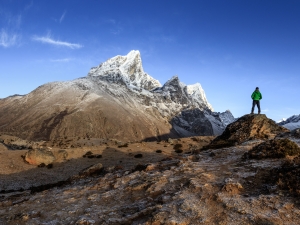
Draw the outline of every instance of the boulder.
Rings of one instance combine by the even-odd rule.
[[[55,158],[52,152],[48,150],[42,149],[32,149],[27,152],[26,153],[24,158],[26,162],[27,162],[32,165],[38,165],[45,164],[46,166],[53,163],[55,160]]]
[[[68,152],[65,150],[62,149],[60,150],[54,154],[56,159],[56,162],[62,162],[67,160],[68,156]]]
[[[235,182],[233,179],[229,178],[227,178],[226,180],[225,178],[225,183],[223,187],[222,188],[222,192],[224,192],[235,195],[240,193],[240,192],[243,188],[243,187],[239,182]]]
[[[91,166],[85,169],[78,174],[83,177],[95,175],[100,174],[103,170],[104,168],[102,164],[101,163],[97,163],[97,164]]]
[[[257,139],[268,140],[273,138],[280,133],[284,132],[288,132],[289,130],[283,127],[276,124],[276,122],[268,118],[263,114],[247,114],[240,118],[236,121],[228,125],[225,130],[221,135],[217,137],[208,145],[202,149],[213,149],[233,146],[249,140]]]

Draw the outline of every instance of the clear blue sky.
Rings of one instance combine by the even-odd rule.
[[[0,76],[1,80],[0,99],[15,94],[26,94],[45,83],[55,81],[64,81],[86,76],[90,68],[116,55],[125,55],[131,50],[140,50],[142,58],[144,70],[163,84],[174,75],[178,75],[181,81],[187,84],[200,83],[204,89],[208,100],[216,111],[230,110],[236,118],[250,112],[252,103],[250,97],[256,86],[260,87],[263,97],[261,104],[263,112],[271,119],[276,120],[300,113],[299,99],[300,95],[300,1],[296,0],[168,0],[153,0],[66,0],[0,0]]]

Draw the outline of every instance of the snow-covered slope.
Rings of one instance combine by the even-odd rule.
[[[294,130],[295,129],[300,128],[300,114],[298,115],[294,115],[288,118],[289,119],[284,119],[280,122],[278,124],[290,130]]]
[[[199,104],[203,104],[207,106],[212,112],[213,110],[211,104],[209,104],[206,98],[205,92],[204,91],[200,83],[198,83],[191,85],[187,85],[186,89],[188,94],[193,100],[198,102]]]
[[[140,52],[134,50],[129,52],[126,56],[116,56],[99,65],[98,67],[93,67],[88,74],[88,76],[97,77],[97,76],[102,79],[106,79],[110,81],[115,81],[113,82],[119,81],[123,82],[129,87],[133,86],[138,88],[142,88],[148,90],[155,89],[153,88],[162,87],[159,81],[153,78],[143,71],[142,62],[140,55]]]

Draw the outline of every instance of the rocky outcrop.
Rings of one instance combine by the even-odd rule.
[[[0,143],[4,143],[2,144],[7,148],[11,150],[18,150],[27,149],[31,149],[34,147],[38,147],[38,143],[37,143],[30,141],[22,139],[21,138],[9,135],[2,134],[2,136],[0,133]]]
[[[217,148],[233,146],[239,144],[248,140],[256,139],[260,139],[265,140],[272,139],[280,133],[287,132],[287,129],[276,124],[273,120],[269,119],[263,114],[258,115],[256,114],[249,114],[240,118],[236,121],[228,125],[223,133],[212,141],[209,146],[205,146],[205,149],[212,148]]]

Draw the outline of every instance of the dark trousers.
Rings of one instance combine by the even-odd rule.
[[[261,111],[260,106],[260,101],[258,100],[253,100],[252,108],[251,113],[255,113],[254,112],[255,105],[257,105],[259,115]]]

